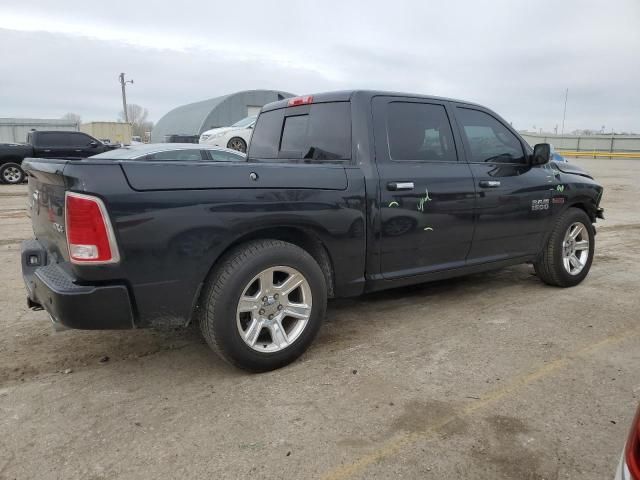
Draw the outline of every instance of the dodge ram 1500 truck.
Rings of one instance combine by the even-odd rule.
[[[33,131],[28,134],[26,143],[8,143],[0,144],[0,182],[12,184],[22,183],[24,179],[24,173],[21,167],[22,160],[27,157],[44,158],[83,158],[117,148],[116,146],[109,146],[82,132],[72,131]]]
[[[342,297],[489,270],[520,263],[531,263],[542,281],[562,288],[577,285],[585,278],[593,261],[596,218],[604,216],[599,205],[603,190],[588,173],[571,164],[549,162],[549,144],[538,144],[533,149],[502,119],[487,108],[467,102],[416,95],[366,91],[347,91],[296,97],[264,106],[258,118],[245,162],[226,163],[111,160],[29,160],[24,163],[29,180],[30,211],[35,237],[22,245],[22,269],[31,308],[45,308],[55,326],[88,329],[121,329],[198,322],[208,344],[228,362],[253,372],[282,367],[302,354],[316,335],[325,316],[327,297]]]

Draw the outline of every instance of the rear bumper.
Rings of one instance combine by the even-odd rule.
[[[128,290],[125,285],[79,285],[71,273],[64,268],[64,264],[48,264],[46,251],[37,240],[27,240],[22,243],[21,262],[23,277],[27,291],[28,304],[31,309],[44,308],[50,315],[55,323],[69,328],[82,329],[125,329],[134,328],[134,319],[132,305]]]

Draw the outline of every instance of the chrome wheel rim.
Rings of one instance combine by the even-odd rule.
[[[5,168],[3,172],[3,178],[6,182],[11,183],[15,183],[19,181],[21,177],[21,173],[19,168],[17,167],[10,166],[10,167]]]
[[[565,270],[572,275],[577,275],[585,268],[589,255],[589,237],[587,228],[582,222],[575,222],[569,226],[566,233],[563,241],[562,250],[563,262]]]
[[[245,344],[256,351],[271,353],[280,351],[288,347],[298,339],[308,324],[312,309],[312,298],[311,289],[307,280],[298,270],[285,266],[276,266],[264,270],[254,277],[245,287],[238,302],[236,317],[238,331]]]
[[[230,142],[230,148],[244,153],[245,152],[245,148],[244,143],[243,141],[239,139],[235,139]]]

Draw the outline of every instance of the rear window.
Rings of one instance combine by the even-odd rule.
[[[324,161],[347,160],[351,158],[351,135],[350,104],[346,102],[333,102],[269,111],[261,114],[258,118],[250,144],[249,159],[263,159],[267,160],[280,159],[297,159],[309,161]]]

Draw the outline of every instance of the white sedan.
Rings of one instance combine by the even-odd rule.
[[[256,120],[258,116],[249,116],[237,122],[229,127],[224,127],[208,130],[202,133],[199,139],[200,144],[204,143],[228,148],[246,153]]]

